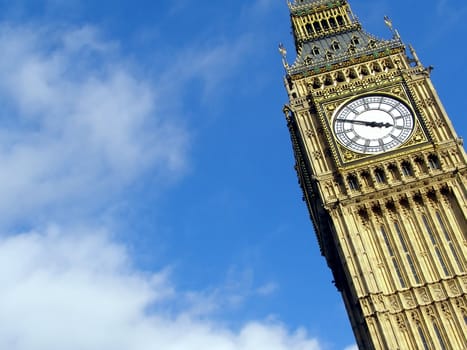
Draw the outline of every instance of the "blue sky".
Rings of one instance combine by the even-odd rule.
[[[80,1],[76,0],[0,1],[0,158],[2,165],[0,178],[0,349],[22,350],[181,349],[251,350],[262,349],[281,350],[350,349],[354,342],[342,302],[319,250],[293,168],[294,162],[281,106],[288,101],[281,81],[284,73],[277,47],[283,41],[292,62],[294,53],[286,2],[278,0],[232,1]],[[467,77],[465,40],[467,5],[461,0],[412,0],[407,10],[407,1],[382,0],[370,1],[354,0],[351,6],[369,32],[387,38],[391,36],[382,18],[389,14],[405,42],[413,44],[425,65],[434,65],[433,80],[460,136],[466,135],[464,118],[467,102],[462,86]]]

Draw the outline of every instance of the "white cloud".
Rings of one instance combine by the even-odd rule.
[[[212,99],[218,95],[218,90],[222,89],[229,89],[223,83],[235,74],[241,64],[245,62],[248,56],[249,52],[254,47],[251,36],[244,35],[234,40],[222,40],[218,42],[204,42],[194,43],[190,46],[182,49],[169,67],[164,72],[161,78],[161,84],[170,93],[178,92],[183,85],[190,81],[197,81],[201,82],[201,87],[202,97],[209,100],[212,104]]]
[[[249,322],[236,332],[223,326],[182,313],[178,314],[169,312],[171,303],[180,298],[184,298],[184,294],[175,291],[166,272],[149,275],[134,269],[124,247],[110,241],[105,231],[94,230],[66,232],[61,227],[53,227],[40,232],[33,232],[0,240],[0,325],[0,348],[12,350],[47,350],[51,349],[84,350],[100,350],[104,349],[121,350],[145,349],[184,350],[212,349],[219,350],[316,350],[320,348],[318,342],[311,338],[302,330],[291,333],[282,324],[267,322]]]
[[[203,291],[179,292],[171,282],[168,270],[147,274],[135,267],[123,244],[115,243],[107,229],[92,229],[85,224],[100,207],[111,206],[118,194],[148,171],[155,176],[175,177],[184,169],[186,158],[187,132],[177,126],[174,115],[165,115],[171,101],[162,101],[158,85],[146,78],[122,58],[117,44],[100,39],[98,31],[91,27],[58,31],[42,27],[16,27],[0,25],[0,101],[3,107],[0,113],[0,194],[0,325],[0,348],[12,350],[106,350],[196,350],[200,349],[233,350],[316,350],[320,348],[318,342],[301,329],[292,332],[276,321],[251,321],[236,330],[217,323],[211,313],[224,305],[224,299]],[[200,78],[208,89],[213,89],[222,77],[212,75],[211,67],[221,68],[222,64],[234,65],[244,46],[239,44],[235,56],[228,56],[226,46],[219,46],[206,55],[200,54],[191,62],[195,73],[184,71],[185,79]],[[59,225],[15,235],[6,234],[1,225],[30,224],[37,227],[37,222],[52,222],[62,209],[65,218],[77,217],[74,224]],[[267,283],[255,294],[270,294],[276,287]],[[176,63],[169,71],[184,68]],[[215,290],[231,291],[229,286]],[[75,222],[84,222],[78,227]]]
[[[357,345],[351,345],[353,346],[346,347],[344,350],[359,350]]]
[[[457,22],[462,19],[467,11],[467,6],[459,6],[459,4],[454,5],[450,1],[446,0],[437,0],[436,5],[436,9],[437,15],[448,22]]]
[[[272,293],[276,292],[279,287],[276,283],[272,282],[270,282],[266,284],[258,288],[257,288],[256,292],[260,295],[265,295],[263,296],[274,294]]]
[[[185,294],[184,303],[182,312],[186,314],[199,316],[214,315],[220,315],[227,310],[237,309],[245,304],[249,299],[258,298],[263,298],[274,294],[279,288],[275,282],[268,282],[258,286],[252,269],[239,269],[235,267],[231,267],[226,274],[226,279],[218,286],[200,291],[191,291]]]
[[[247,11],[256,16],[261,15],[263,15],[267,13],[272,9],[279,4],[283,5],[278,2],[274,0],[255,0],[257,1],[252,2],[247,5]]]
[[[88,206],[92,207],[100,204],[100,198],[109,199],[147,169],[151,169],[155,176],[174,176],[184,167],[187,136],[186,131],[178,127],[169,115],[162,118],[159,112],[157,89],[151,82],[138,76],[129,64],[119,57],[117,45],[100,40],[95,29],[87,27],[59,32],[44,28],[20,28],[3,25],[0,29],[0,99],[3,108],[0,112],[0,160],[2,167],[0,174],[0,209],[3,221],[20,217],[51,207],[66,207],[85,198]]]

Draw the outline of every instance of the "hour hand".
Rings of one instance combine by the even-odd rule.
[[[338,121],[345,122],[358,125],[362,125],[372,127],[390,127],[394,126],[390,123],[388,123],[369,121],[354,120],[342,119],[335,119]]]

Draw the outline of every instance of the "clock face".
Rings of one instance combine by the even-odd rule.
[[[349,149],[356,152],[366,154],[376,154],[391,150],[400,146],[408,140],[414,128],[414,118],[408,107],[400,101],[391,97],[379,95],[371,95],[358,98],[344,105],[336,114],[334,118],[334,131],[337,139],[340,144]]]

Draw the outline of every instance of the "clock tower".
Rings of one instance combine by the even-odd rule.
[[[347,0],[296,0],[289,5],[297,56],[293,64],[287,64],[285,47],[280,47],[286,72],[285,83],[290,103],[283,108],[291,137],[299,180],[321,250],[333,274],[336,287],[341,293],[360,349],[446,349],[467,349],[467,261],[467,190],[466,186],[467,160],[462,141],[457,135],[430,79],[431,68],[422,65],[413,48],[404,44],[388,17],[384,19],[393,36],[385,41],[367,33],[352,11]]]

